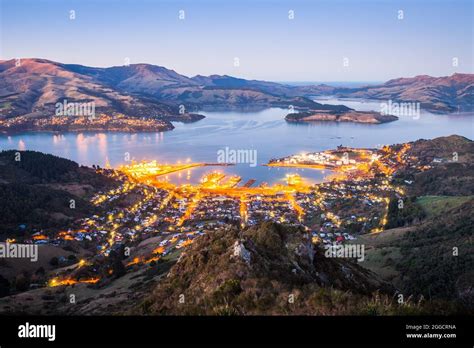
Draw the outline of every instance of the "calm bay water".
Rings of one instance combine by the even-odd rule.
[[[207,117],[195,123],[186,124],[176,123],[173,131],[157,133],[67,133],[61,134],[41,133],[0,136],[0,150],[11,149],[24,149],[40,151],[71,159],[81,164],[88,165],[97,164],[103,167],[108,160],[113,167],[122,164],[127,153],[135,160],[153,160],[172,163],[189,159],[201,162],[217,162],[217,152],[226,147],[236,150],[256,150],[258,166],[254,167],[244,164],[228,167],[214,168],[223,172],[240,175],[243,181],[253,178],[260,182],[264,181],[270,183],[281,181],[287,173],[297,172],[311,182],[321,181],[328,172],[309,170],[267,168],[260,165],[271,159],[301,152],[311,152],[334,148],[339,145],[359,147],[370,147],[416,140],[422,138],[427,139],[454,134],[474,139],[474,115],[436,115],[422,112],[420,118],[402,117],[397,121],[379,125],[368,125],[349,123],[335,123],[325,122],[306,124],[291,124],[283,120],[288,110],[275,108],[271,108],[258,112],[200,112]],[[360,111],[380,110],[380,102],[328,99],[317,99],[321,102],[331,104],[343,104]],[[211,168],[192,169],[188,180],[186,173],[169,175],[169,180],[177,182],[197,182],[203,173]]]

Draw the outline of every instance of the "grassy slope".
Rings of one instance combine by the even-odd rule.
[[[473,200],[472,196],[460,197],[427,196],[420,198],[417,202],[427,212],[427,218],[421,225],[390,229],[378,234],[360,236],[355,242],[365,244],[366,252],[366,259],[361,265],[378,274],[381,278],[391,282],[404,293],[415,296],[422,295],[426,298],[459,298],[467,305],[471,305],[472,298],[466,285],[472,275],[472,242],[470,242]],[[460,256],[452,256],[453,247],[458,247]]]
[[[365,234],[358,237],[353,243],[358,244],[363,244],[365,247],[365,259],[360,265],[374,272],[387,281],[392,281],[399,276],[399,272],[396,268],[396,264],[400,262],[402,256],[398,244],[399,242],[407,232],[414,230],[414,227],[401,227],[383,231],[383,232],[375,234]]]
[[[456,207],[466,202],[474,197],[474,196],[422,196],[417,199],[417,203],[423,208],[426,213],[428,217],[432,217],[440,215],[444,213],[448,210]]]
[[[398,277],[400,272],[396,269],[396,265],[400,263],[403,257],[400,251],[400,243],[404,236],[407,232],[416,230],[416,226],[401,227],[389,229],[377,234],[367,234],[359,236],[354,243],[360,243],[365,245],[366,257],[362,265],[378,274],[384,279],[391,281]],[[425,212],[428,219],[444,214],[451,209],[457,207],[473,198],[473,196],[422,196],[415,201]]]

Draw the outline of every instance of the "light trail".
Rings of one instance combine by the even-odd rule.
[[[195,195],[190,201],[183,216],[178,220],[177,226],[179,227],[183,225],[185,221],[189,219],[201,200],[205,197],[205,195],[198,191]]]
[[[94,284],[96,283],[101,279],[97,277],[92,277],[94,278],[89,278],[76,280],[72,278],[66,278],[62,279],[58,278],[53,278],[49,281],[48,286],[51,287],[64,286],[68,286],[73,285],[79,283],[83,283]]]

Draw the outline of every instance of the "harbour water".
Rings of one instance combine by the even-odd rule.
[[[243,163],[228,167],[208,167],[192,169],[189,173],[174,173],[167,178],[175,182],[197,182],[205,171],[216,170],[241,176],[243,182],[252,178],[257,180],[257,185],[262,182],[273,183],[282,181],[287,173],[298,173],[309,181],[317,182],[322,180],[329,172],[313,170],[298,170],[291,168],[269,168],[260,165],[271,159],[302,152],[312,152],[335,148],[339,145],[358,147],[377,147],[383,145],[456,134],[474,139],[474,115],[459,114],[445,115],[436,115],[422,111],[420,118],[408,117],[401,117],[398,121],[375,125],[348,123],[321,122],[308,124],[287,123],[284,119],[289,110],[276,108],[271,108],[256,112],[201,112],[206,118],[194,123],[175,123],[175,130],[158,133],[66,133],[62,134],[42,133],[35,133],[0,136],[0,150],[11,149],[24,149],[40,151],[71,159],[83,165],[97,164],[104,167],[107,162],[113,167],[125,163],[126,157],[138,161],[155,159],[159,162],[174,163],[178,161],[209,162],[218,162],[218,150],[234,150],[255,151],[257,165]],[[316,101],[332,104],[342,104],[360,111],[380,110],[380,103],[375,101],[345,100],[327,98]]]

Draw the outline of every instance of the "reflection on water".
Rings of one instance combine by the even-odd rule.
[[[334,148],[339,145],[359,147],[370,147],[449,135],[458,134],[474,139],[473,115],[435,115],[422,112],[420,119],[401,117],[399,121],[378,125],[369,125],[349,123],[328,123],[300,124],[288,123],[284,120],[287,110],[276,108],[271,108],[262,111],[252,112],[201,112],[207,117],[197,122],[187,124],[175,123],[176,128],[170,132],[126,134],[122,133],[69,133],[61,134],[41,133],[0,136],[0,149],[29,149],[53,154],[71,159],[85,165],[97,164],[104,167],[108,160],[113,167],[122,164],[127,157],[137,161],[155,159],[160,162],[174,163],[188,159],[198,162],[217,162],[217,152],[226,147],[236,150],[256,150],[258,164],[266,163],[272,158],[281,157],[296,153],[318,151]],[[253,178],[260,182],[274,183],[282,180],[286,173],[297,171],[289,168],[279,169],[259,166],[251,167],[247,164],[241,164],[236,166],[211,168],[228,173],[242,176],[243,181]],[[380,102],[326,99],[322,103],[343,104],[361,111],[380,110]],[[306,169],[301,175],[311,181],[319,181],[324,177],[323,173]],[[190,182],[197,182],[203,172],[210,168],[196,168],[191,171]],[[187,175],[183,171],[180,178],[178,173],[171,174],[168,179],[178,182],[186,182]]]
[[[204,174],[212,171],[222,173],[228,176],[237,174],[242,177],[242,181],[238,185],[240,186],[244,184],[250,179],[256,179],[254,186],[260,185],[264,183],[271,184],[286,184],[286,175],[296,173],[303,177],[306,184],[313,184],[323,181],[324,177],[331,174],[331,171],[326,170],[324,171],[304,169],[268,167],[264,166],[250,167],[247,165],[239,164],[239,165],[224,167],[219,166],[213,167],[200,167],[194,168],[184,171],[172,173],[165,176],[160,177],[160,180],[172,182],[179,185],[188,183],[193,184],[199,183]]]

